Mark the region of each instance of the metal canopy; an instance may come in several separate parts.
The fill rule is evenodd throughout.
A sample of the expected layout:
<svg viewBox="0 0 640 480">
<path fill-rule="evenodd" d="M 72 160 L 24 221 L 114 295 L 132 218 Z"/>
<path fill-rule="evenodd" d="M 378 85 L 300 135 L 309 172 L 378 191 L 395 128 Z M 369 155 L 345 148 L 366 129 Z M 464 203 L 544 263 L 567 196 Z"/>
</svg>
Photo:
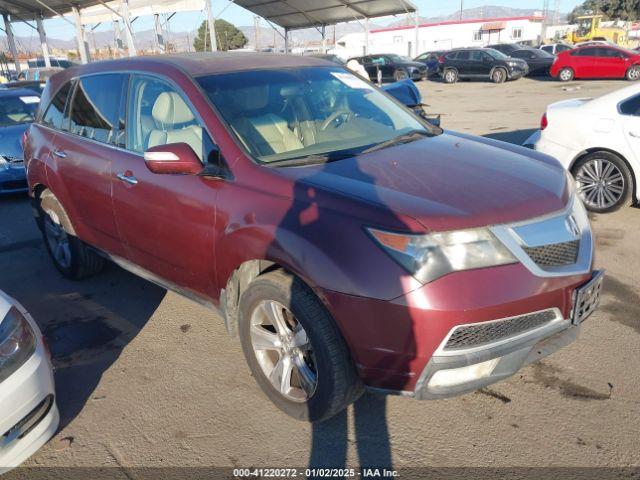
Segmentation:
<svg viewBox="0 0 640 480">
<path fill-rule="evenodd" d="M 99 0 L 76 0 L 72 2 L 64 0 L 0 0 L 0 14 L 11 15 L 17 20 L 21 19 L 30 20 L 34 20 L 42 15 L 42 18 L 50 18 L 60 14 L 72 13 L 73 6 L 81 9 L 101 3 Z"/>
<path fill-rule="evenodd" d="M 236 4 L 267 20 L 288 30 L 312 27 L 319 27 L 365 18 L 371 18 L 398 14 L 413 13 L 417 11 L 416 7 L 408 0 L 235 0 Z"/>
</svg>

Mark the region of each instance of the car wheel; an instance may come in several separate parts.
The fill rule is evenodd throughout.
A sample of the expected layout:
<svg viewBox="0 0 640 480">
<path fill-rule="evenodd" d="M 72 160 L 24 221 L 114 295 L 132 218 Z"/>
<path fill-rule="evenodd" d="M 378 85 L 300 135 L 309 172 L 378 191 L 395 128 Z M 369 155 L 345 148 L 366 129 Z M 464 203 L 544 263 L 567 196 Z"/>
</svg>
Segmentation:
<svg viewBox="0 0 640 480">
<path fill-rule="evenodd" d="M 568 82 L 574 79 L 574 71 L 570 68 L 566 67 L 562 69 L 561 69 L 558 75 L 558 78 L 563 82 Z"/>
<path fill-rule="evenodd" d="M 104 268 L 104 259 L 92 250 L 75 236 L 75 232 L 63 207 L 51 191 L 46 190 L 39 196 L 39 204 L 41 223 L 41 229 L 47 250 L 51 257 L 55 266 L 65 277 L 76 280 L 99 273 Z"/>
<path fill-rule="evenodd" d="M 640 65 L 634 65 L 627 70 L 626 75 L 626 79 L 630 81 L 636 81 L 640 79 Z"/>
<path fill-rule="evenodd" d="M 492 82 L 497 84 L 505 82 L 507 78 L 507 74 L 505 70 L 502 68 L 496 68 L 492 73 L 491 78 Z"/>
<path fill-rule="evenodd" d="M 396 69 L 394 73 L 394 77 L 395 81 L 400 81 L 405 80 L 409 78 L 408 72 L 402 69 Z"/>
<path fill-rule="evenodd" d="M 250 284 L 241 296 L 239 308 L 239 333 L 244 354 L 254 377 L 263 391 L 276 406 L 289 415 L 299 420 L 322 421 L 340 412 L 361 395 L 363 388 L 346 344 L 332 318 L 316 295 L 298 278 L 278 270 L 260 276 Z"/>
<path fill-rule="evenodd" d="M 587 209 L 596 213 L 609 213 L 631 204 L 631 199 L 633 188 L 633 178 L 627 164 L 618 156 L 609 152 L 600 151 L 592 153 L 584 157 L 577 162 L 572 171 L 576 181 L 577 192 Z"/>
<path fill-rule="evenodd" d="M 445 83 L 452 84 L 457 82 L 458 80 L 458 74 L 456 70 L 452 69 L 446 69 L 444 73 L 443 80 L 444 78 Z"/>
</svg>

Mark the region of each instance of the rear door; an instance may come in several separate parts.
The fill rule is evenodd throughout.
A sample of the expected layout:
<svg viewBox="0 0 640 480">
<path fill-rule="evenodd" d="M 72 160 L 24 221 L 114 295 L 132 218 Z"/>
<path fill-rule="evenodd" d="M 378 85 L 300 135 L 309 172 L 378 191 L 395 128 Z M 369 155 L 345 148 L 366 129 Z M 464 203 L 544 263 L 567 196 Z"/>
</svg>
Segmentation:
<svg viewBox="0 0 640 480">
<path fill-rule="evenodd" d="M 451 63 L 458 71 L 459 77 L 471 77 L 475 76 L 474 70 L 472 65 L 470 61 L 470 52 L 467 50 L 461 50 L 456 52 L 454 57 Z"/>
<path fill-rule="evenodd" d="M 603 47 L 598 49 L 598 75 L 604 78 L 621 78 L 625 76 L 627 67 L 627 56 L 619 50 L 612 48 Z"/>
<path fill-rule="evenodd" d="M 636 165 L 640 165 L 640 94 L 638 94 L 620 103 L 619 109 L 623 123 L 624 134 L 629 145 L 630 149 L 635 157 Z"/>
<path fill-rule="evenodd" d="M 166 79 L 136 73 L 131 79 L 128 96 L 126 123 L 127 150 L 113 159 L 112 185 L 114 207 L 118 228 L 126 243 L 128 260 L 169 285 L 178 286 L 183 294 L 209 298 L 214 296 L 215 271 L 214 258 L 214 232 L 217 195 L 223 181 L 216 178 L 194 175 L 153 174 L 146 166 L 143 156 L 145 150 L 152 146 L 180 142 L 188 143 L 203 162 L 203 166 L 216 160 L 214 143 L 184 93 Z"/>
<path fill-rule="evenodd" d="M 124 248 L 117 229 L 111 196 L 112 159 L 118 155 L 118 148 L 122 146 L 123 139 L 122 122 L 120 115 L 121 102 L 128 75 L 119 73 L 89 75 L 78 79 L 68 108 L 68 117 L 63 120 L 61 131 L 56 135 L 54 155 L 58 171 L 57 177 L 62 181 L 66 203 L 65 207 L 72 210 L 77 232 L 83 240 L 100 249 L 115 255 L 124 255 Z"/>
</svg>

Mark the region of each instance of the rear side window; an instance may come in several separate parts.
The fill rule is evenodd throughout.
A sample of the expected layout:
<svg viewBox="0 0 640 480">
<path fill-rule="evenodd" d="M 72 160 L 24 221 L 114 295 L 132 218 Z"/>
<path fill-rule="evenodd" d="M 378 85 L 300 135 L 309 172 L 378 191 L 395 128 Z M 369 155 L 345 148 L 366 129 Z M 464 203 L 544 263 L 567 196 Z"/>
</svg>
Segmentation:
<svg viewBox="0 0 640 480">
<path fill-rule="evenodd" d="M 640 116 L 640 95 L 636 95 L 636 96 L 626 100 L 620 104 L 620 113 L 625 115 Z"/>
<path fill-rule="evenodd" d="M 122 74 L 106 74 L 84 77 L 79 79 L 73 98 L 70 114 L 70 132 L 103 143 L 116 144 L 120 132 L 124 129 L 120 117 L 120 104 L 122 96 L 123 86 L 126 76 Z"/>
<path fill-rule="evenodd" d="M 42 119 L 42 123 L 56 129 L 61 129 L 64 117 L 65 107 L 72 88 L 72 82 L 68 82 L 58 91 L 49 105 Z"/>
<path fill-rule="evenodd" d="M 583 48 L 585 49 L 578 50 L 576 53 L 577 56 L 597 56 L 597 49 L 595 48 Z"/>
</svg>

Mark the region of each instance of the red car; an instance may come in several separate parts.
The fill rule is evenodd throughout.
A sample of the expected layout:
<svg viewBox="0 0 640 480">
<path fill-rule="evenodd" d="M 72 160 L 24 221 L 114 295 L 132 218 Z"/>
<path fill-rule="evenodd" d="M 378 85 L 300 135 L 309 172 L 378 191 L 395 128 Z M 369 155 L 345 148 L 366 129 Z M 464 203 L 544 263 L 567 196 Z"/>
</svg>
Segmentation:
<svg viewBox="0 0 640 480">
<path fill-rule="evenodd" d="M 562 52 L 558 55 L 550 70 L 551 76 L 565 82 L 578 78 L 625 78 L 632 81 L 640 79 L 640 52 L 617 47 L 604 45 L 590 45 Z"/>
<path fill-rule="evenodd" d="M 44 91 L 40 113 L 24 141 L 29 185 L 37 220 L 54 263 L 62 274 L 75 280 L 99 272 L 106 258 L 161 285 L 221 311 L 230 335 L 239 337 L 250 369 L 262 389 L 279 408 L 298 419 L 321 420 L 338 412 L 359 396 L 364 387 L 427 399 L 468 392 L 504 378 L 577 337 L 580 324 L 596 306 L 603 274 L 592 269 L 594 243 L 587 215 L 574 190 L 574 182 L 554 159 L 524 148 L 435 128 L 371 84 L 336 65 L 316 58 L 258 54 L 205 54 L 124 59 L 71 68 L 53 77 Z"/>
</svg>

